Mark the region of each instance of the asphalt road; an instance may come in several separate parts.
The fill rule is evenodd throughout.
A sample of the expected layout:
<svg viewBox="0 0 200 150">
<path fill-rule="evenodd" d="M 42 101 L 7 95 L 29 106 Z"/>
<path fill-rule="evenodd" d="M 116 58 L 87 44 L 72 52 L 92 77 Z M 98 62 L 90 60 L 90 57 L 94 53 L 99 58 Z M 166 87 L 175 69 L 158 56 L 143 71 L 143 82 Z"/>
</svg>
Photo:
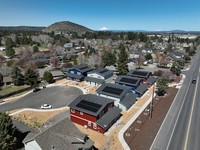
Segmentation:
<svg viewBox="0 0 200 150">
<path fill-rule="evenodd" d="M 151 147 L 152 150 L 199 150 L 200 148 L 200 131 L 199 133 L 200 125 L 200 111 L 197 109 L 200 108 L 200 80 L 199 82 L 200 74 L 200 53 L 198 53 L 193 59 L 190 69 L 187 73 L 186 78 L 171 107 L 158 133 Z M 193 79 L 197 79 L 196 85 L 191 82 Z"/>
<path fill-rule="evenodd" d="M 77 97 L 82 94 L 82 91 L 79 89 L 74 87 L 62 86 L 55 86 L 57 87 L 53 87 L 45 88 L 37 92 L 33 92 L 20 99 L 16 101 L 0 105 L 0 112 L 4 112 L 13 110 L 17 109 L 26 108 L 34 108 L 39 109 L 42 104 L 49 104 L 53 106 L 53 108 L 58 108 L 66 106 L 70 103 Z"/>
</svg>

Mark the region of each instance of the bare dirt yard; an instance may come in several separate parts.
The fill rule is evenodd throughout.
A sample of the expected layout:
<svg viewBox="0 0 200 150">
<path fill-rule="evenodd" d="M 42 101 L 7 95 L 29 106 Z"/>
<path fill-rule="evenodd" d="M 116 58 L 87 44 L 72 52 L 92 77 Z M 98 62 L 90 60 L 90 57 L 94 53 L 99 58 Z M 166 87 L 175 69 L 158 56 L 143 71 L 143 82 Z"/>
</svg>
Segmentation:
<svg viewBox="0 0 200 150">
<path fill-rule="evenodd" d="M 36 129 L 40 129 L 43 125 L 46 122 L 50 119 L 63 112 L 68 110 L 70 108 L 66 107 L 68 108 L 65 108 L 53 111 L 42 111 L 42 112 L 40 111 L 26 110 L 18 113 L 12 116 L 14 117 L 14 118 L 19 120 L 23 122 L 29 126 Z"/>
<path fill-rule="evenodd" d="M 146 112 L 144 111 L 137 119 L 127 130 L 124 134 L 124 136 L 125 140 L 131 149 L 132 150 L 149 150 L 150 147 L 162 123 L 175 97 L 178 90 L 176 88 L 172 87 L 167 90 L 167 94 L 163 97 L 158 97 L 153 100 L 153 102 L 154 108 L 152 117 L 150 120 L 149 114 L 146 110 Z"/>
</svg>

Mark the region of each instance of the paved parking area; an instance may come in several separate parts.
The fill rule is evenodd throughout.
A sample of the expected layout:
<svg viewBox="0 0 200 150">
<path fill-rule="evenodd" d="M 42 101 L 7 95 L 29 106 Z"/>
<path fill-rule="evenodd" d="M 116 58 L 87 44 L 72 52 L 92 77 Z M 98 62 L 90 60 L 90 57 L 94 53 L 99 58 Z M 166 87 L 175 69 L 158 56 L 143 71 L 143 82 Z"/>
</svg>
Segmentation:
<svg viewBox="0 0 200 150">
<path fill-rule="evenodd" d="M 55 86 L 51 87 L 45 88 L 37 92 L 33 92 L 27 95 L 16 101 L 0 105 L 0 112 L 10 111 L 12 110 L 26 108 L 34 108 L 39 109 L 41 105 L 45 103 L 49 104 L 53 106 L 53 108 L 58 108 L 66 106 L 70 103 L 77 97 L 82 94 L 82 91 L 79 89 L 74 87 L 66 86 Z"/>
</svg>

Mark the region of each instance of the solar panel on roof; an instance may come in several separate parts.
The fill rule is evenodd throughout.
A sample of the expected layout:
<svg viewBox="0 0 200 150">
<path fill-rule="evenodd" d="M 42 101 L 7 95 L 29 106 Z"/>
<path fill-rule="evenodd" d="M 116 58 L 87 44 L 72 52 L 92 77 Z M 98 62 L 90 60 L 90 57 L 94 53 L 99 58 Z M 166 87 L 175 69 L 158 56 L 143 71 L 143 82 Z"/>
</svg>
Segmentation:
<svg viewBox="0 0 200 150">
<path fill-rule="evenodd" d="M 146 76 L 148 73 L 149 72 L 137 71 L 133 71 L 132 75 L 133 73 L 133 75 L 142 76 Z"/>
<path fill-rule="evenodd" d="M 124 82 L 133 84 L 137 84 L 135 83 L 139 80 L 128 78 L 121 78 L 120 82 Z"/>
<path fill-rule="evenodd" d="M 120 89 L 112 87 L 106 87 L 101 91 L 105 92 L 117 95 L 120 95 L 123 91 L 123 89 Z"/>
<path fill-rule="evenodd" d="M 86 66 L 84 67 L 78 68 L 81 70 L 83 70 L 89 67 Z"/>
<path fill-rule="evenodd" d="M 95 113 L 100 109 L 102 105 L 91 102 L 84 100 L 82 100 L 75 106 L 86 110 L 88 110 Z"/>
<path fill-rule="evenodd" d="M 104 73 L 108 71 L 109 70 L 105 69 L 99 72 L 100 73 Z"/>
</svg>

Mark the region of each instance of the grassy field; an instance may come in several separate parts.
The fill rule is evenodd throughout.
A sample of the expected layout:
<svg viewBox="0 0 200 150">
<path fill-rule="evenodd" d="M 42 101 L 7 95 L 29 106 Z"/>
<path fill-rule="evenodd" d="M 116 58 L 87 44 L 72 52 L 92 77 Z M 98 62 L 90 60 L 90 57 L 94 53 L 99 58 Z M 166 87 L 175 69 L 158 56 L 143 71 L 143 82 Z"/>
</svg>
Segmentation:
<svg viewBox="0 0 200 150">
<path fill-rule="evenodd" d="M 0 91 L 0 95 L 4 96 L 5 95 L 13 92 L 18 91 L 22 89 L 24 89 L 28 87 L 27 85 L 20 86 L 16 86 L 8 85 L 7 86 L 3 86 Z"/>
</svg>

